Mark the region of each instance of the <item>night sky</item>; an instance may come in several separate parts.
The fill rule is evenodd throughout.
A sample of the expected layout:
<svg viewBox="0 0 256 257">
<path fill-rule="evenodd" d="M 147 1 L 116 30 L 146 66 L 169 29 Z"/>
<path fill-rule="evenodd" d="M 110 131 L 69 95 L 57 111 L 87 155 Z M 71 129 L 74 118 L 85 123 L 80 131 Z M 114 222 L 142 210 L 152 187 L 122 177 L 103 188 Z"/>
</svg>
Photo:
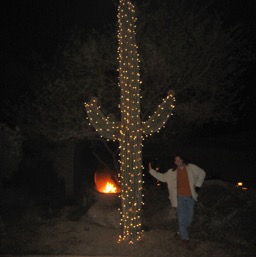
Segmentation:
<svg viewBox="0 0 256 257">
<path fill-rule="evenodd" d="M 1 38 L 1 70 L 2 70 L 0 95 L 1 94 L 1 118 L 0 122 L 8 122 L 3 116 L 4 102 L 12 102 L 29 89 L 27 85 L 30 78 L 31 71 L 35 69 L 33 60 L 40 57 L 47 63 L 51 63 L 57 51 L 64 45 L 73 29 L 82 29 L 89 32 L 94 28 L 100 30 L 104 28 L 104 25 L 116 20 L 116 13 L 117 1 L 109 0 L 49 0 L 41 1 L 24 0 L 16 1 L 10 0 L 1 3 L 1 17 L 2 21 Z M 247 35 L 252 45 L 256 43 L 255 23 L 256 25 L 256 5 L 254 0 L 237 1 L 225 0 L 216 0 L 214 1 L 216 7 L 216 11 L 221 13 L 226 26 L 233 25 L 239 22 L 244 27 L 244 31 Z M 240 125 L 246 123 L 246 128 L 252 128 L 255 120 L 254 110 L 256 106 L 255 101 L 256 97 L 255 83 L 256 79 L 255 72 L 255 60 L 246 71 L 242 80 L 246 86 L 241 96 L 245 101 L 245 106 L 240 115 Z M 158 2 L 154 0 L 154 5 Z"/>
</svg>

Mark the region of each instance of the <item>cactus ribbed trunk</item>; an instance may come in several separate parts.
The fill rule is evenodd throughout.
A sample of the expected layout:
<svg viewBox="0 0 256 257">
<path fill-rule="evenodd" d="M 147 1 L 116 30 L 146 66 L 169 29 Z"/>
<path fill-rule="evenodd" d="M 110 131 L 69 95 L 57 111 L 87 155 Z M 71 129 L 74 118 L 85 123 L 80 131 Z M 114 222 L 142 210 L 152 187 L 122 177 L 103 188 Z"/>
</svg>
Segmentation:
<svg viewBox="0 0 256 257">
<path fill-rule="evenodd" d="M 142 234 L 141 219 L 142 195 L 142 140 L 144 136 L 147 136 L 159 130 L 167 121 L 174 107 L 173 104 L 174 99 L 173 92 L 170 91 L 162 103 L 154 113 L 147 121 L 141 121 L 140 108 L 140 91 L 139 56 L 137 50 L 135 29 L 136 27 L 136 20 L 134 7 L 130 0 L 120 0 L 118 10 L 118 23 L 119 27 L 118 34 L 119 85 L 121 89 L 121 122 L 117 122 L 113 119 L 113 115 L 105 116 L 98 106 L 98 102 L 97 98 L 92 98 L 90 103 L 85 104 L 87 114 L 91 123 L 102 136 L 108 139 L 119 141 L 120 155 L 120 167 L 121 175 L 120 182 L 122 191 L 121 194 L 121 221 L 123 229 L 122 235 L 120 235 L 120 240 L 124 240 L 129 242 L 133 242 L 140 239 Z"/>
<path fill-rule="evenodd" d="M 135 25 L 134 8 L 129 1 L 120 1 L 118 18 L 119 28 L 118 38 L 119 44 L 118 52 L 119 66 L 119 81 L 121 89 L 121 114 L 120 141 L 121 178 L 121 184 L 122 192 L 121 196 L 122 206 L 122 211 L 123 239 L 134 240 L 139 239 L 141 235 L 141 218 L 140 216 L 142 200 L 142 167 L 141 130 L 140 107 L 140 82 L 137 47 L 135 37 Z"/>
</svg>

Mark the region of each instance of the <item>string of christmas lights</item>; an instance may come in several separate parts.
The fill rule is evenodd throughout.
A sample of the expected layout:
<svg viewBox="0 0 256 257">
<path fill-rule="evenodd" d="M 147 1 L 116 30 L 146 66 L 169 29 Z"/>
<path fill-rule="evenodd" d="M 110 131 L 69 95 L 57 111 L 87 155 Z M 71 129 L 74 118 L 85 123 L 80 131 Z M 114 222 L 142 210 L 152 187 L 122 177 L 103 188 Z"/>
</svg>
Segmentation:
<svg viewBox="0 0 256 257">
<path fill-rule="evenodd" d="M 114 140 L 114 141 L 118 138 L 119 128 L 119 122 L 115 122 L 114 115 L 111 114 L 106 117 L 102 112 L 99 107 L 98 104 L 98 99 L 94 96 L 89 103 L 85 103 L 85 106 L 87 113 L 90 122 L 96 130 L 98 132 L 102 135 L 101 136 L 109 140 Z"/>
<path fill-rule="evenodd" d="M 175 108 L 173 107 L 175 107 L 173 103 L 175 102 L 174 93 L 174 91 L 170 90 L 168 93 L 167 97 L 164 99 L 163 100 L 162 104 L 158 106 L 158 108 L 154 113 L 152 116 L 150 116 L 148 120 L 144 122 L 142 122 L 142 132 L 146 137 L 150 135 L 155 132 L 159 132 L 161 128 L 165 125 L 170 116 L 174 114 L 173 113 L 169 111 Z"/>
<path fill-rule="evenodd" d="M 121 102 L 120 106 L 121 112 L 121 122 L 115 121 L 110 115 L 107 117 L 101 112 L 97 98 L 92 98 L 90 102 L 85 104 L 86 111 L 91 124 L 100 133 L 102 137 L 113 140 L 119 140 L 120 164 L 121 206 L 120 212 L 121 216 L 121 224 L 123 229 L 118 241 L 125 241 L 132 243 L 141 239 L 143 233 L 141 217 L 143 201 L 142 188 L 143 190 L 142 167 L 142 144 L 143 136 L 147 136 L 159 130 L 166 122 L 171 114 L 174 107 L 174 92 L 170 91 L 163 102 L 149 119 L 148 121 L 142 122 L 140 116 L 140 84 L 142 83 L 140 79 L 138 47 L 136 43 L 136 25 L 135 8 L 130 0 L 120 0 L 118 10 L 118 58 L 119 66 L 118 70 L 119 74 L 119 84 L 121 91 Z"/>
<path fill-rule="evenodd" d="M 121 116 L 120 139 L 120 168 L 121 176 L 120 181 L 122 190 L 121 197 L 122 202 L 121 219 L 121 223 L 123 228 L 123 232 L 120 236 L 119 240 L 126 240 L 131 243 L 136 240 L 140 239 L 142 235 L 141 222 L 142 192 L 142 170 L 141 172 L 142 160 L 141 124 L 140 115 L 140 89 L 139 56 L 137 52 L 137 48 L 135 36 L 136 20 L 134 7 L 130 1 L 121 0 L 118 10 L 118 22 L 119 26 L 118 35 L 118 41 L 119 81 L 121 89 Z"/>
</svg>

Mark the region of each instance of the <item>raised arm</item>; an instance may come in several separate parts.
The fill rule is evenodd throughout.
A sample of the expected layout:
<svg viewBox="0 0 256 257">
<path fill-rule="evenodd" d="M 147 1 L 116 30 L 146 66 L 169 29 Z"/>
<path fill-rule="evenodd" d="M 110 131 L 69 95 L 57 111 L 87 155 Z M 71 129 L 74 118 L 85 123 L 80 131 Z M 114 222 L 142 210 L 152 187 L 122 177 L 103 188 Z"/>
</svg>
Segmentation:
<svg viewBox="0 0 256 257">
<path fill-rule="evenodd" d="M 162 182 L 167 182 L 167 173 L 162 173 L 155 171 L 157 170 L 152 169 L 152 166 L 150 162 L 149 164 L 149 173 L 158 180 Z"/>
</svg>

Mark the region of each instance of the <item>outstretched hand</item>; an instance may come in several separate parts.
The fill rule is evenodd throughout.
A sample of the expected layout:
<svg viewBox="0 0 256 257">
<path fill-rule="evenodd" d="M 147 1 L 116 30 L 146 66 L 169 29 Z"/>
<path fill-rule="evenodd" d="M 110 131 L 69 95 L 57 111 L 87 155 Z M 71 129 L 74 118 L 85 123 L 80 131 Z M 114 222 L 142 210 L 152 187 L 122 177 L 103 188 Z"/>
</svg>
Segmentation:
<svg viewBox="0 0 256 257">
<path fill-rule="evenodd" d="M 152 168 L 151 162 L 150 161 L 149 164 L 149 172 Z"/>
</svg>

